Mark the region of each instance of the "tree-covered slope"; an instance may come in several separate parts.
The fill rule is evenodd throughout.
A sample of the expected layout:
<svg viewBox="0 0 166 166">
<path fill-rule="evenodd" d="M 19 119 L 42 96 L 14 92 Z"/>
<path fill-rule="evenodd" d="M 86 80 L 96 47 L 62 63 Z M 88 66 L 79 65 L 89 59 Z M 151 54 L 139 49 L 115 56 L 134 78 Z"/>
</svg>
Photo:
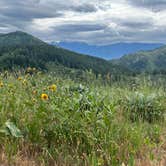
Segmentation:
<svg viewBox="0 0 166 166">
<path fill-rule="evenodd" d="M 80 54 L 50 45 L 26 33 L 17 31 L 18 32 L 13 32 L 8 34 L 4 34 L 0 36 L 0 69 L 10 69 L 16 66 L 22 67 L 33 66 L 39 68 L 47 69 L 46 68 L 46 64 L 50 63 L 50 62 L 58 65 L 62 65 L 66 67 L 87 70 L 92 69 L 95 73 L 99 73 L 103 74 L 110 73 L 121 73 L 126 71 L 118 66 L 113 64 L 111 64 L 107 61 L 102 59 L 89 56 Z"/>
<path fill-rule="evenodd" d="M 111 61 L 111 64 L 117 64 L 125 67 L 135 72 L 166 72 L 166 46 L 162 46 L 164 47 L 161 47 L 152 51 L 147 51 L 137 52 L 137 53 L 124 56 L 121 58 L 120 59 Z"/>
<path fill-rule="evenodd" d="M 31 35 L 20 31 L 15 31 L 17 32 L 13 32 L 6 34 L 0 34 L 0 48 L 4 47 L 25 46 L 30 45 L 28 46 L 33 45 L 42 45 L 45 43 L 40 40 L 36 38 Z"/>
</svg>

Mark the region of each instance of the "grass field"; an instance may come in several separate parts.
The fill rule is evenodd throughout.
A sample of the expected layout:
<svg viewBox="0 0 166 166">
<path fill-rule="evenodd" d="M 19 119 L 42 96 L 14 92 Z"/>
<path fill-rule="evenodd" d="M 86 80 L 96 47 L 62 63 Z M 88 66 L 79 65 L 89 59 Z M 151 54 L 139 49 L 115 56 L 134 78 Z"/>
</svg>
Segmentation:
<svg viewBox="0 0 166 166">
<path fill-rule="evenodd" d="M 0 158 L 1 165 L 40 166 L 48 165 L 67 166 L 111 166 L 123 166 L 127 165 L 131 166 L 138 165 L 142 166 L 155 165 L 166 165 L 166 124 L 165 120 L 166 106 L 166 82 L 164 77 L 159 76 L 156 80 L 152 77 L 142 76 L 124 81 L 114 82 L 103 82 L 101 78 L 95 79 L 93 75 L 89 80 L 83 81 L 60 77 L 53 73 L 47 73 L 35 72 L 31 75 L 22 72 L 12 73 L 3 72 L 0 77 Z"/>
</svg>

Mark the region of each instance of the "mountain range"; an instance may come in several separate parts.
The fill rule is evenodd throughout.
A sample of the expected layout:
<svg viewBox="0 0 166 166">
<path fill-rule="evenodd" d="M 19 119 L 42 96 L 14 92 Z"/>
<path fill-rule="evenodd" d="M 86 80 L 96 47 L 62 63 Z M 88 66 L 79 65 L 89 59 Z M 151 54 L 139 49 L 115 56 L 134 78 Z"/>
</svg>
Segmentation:
<svg viewBox="0 0 166 166">
<path fill-rule="evenodd" d="M 34 67 L 47 70 L 48 68 L 47 69 L 48 64 L 52 63 L 55 65 L 59 65 L 70 68 L 85 70 L 93 70 L 94 73 L 100 74 L 125 72 L 125 70 L 120 67 L 120 66 L 112 64 L 110 64 L 110 62 L 103 59 L 86 55 L 84 55 L 71 51 L 61 48 L 48 44 L 33 36 L 24 32 L 17 31 L 11 33 L 5 34 L 1 34 L 0 37 L 0 70 L 11 69 L 14 67 L 23 67 L 34 66 Z"/>
<path fill-rule="evenodd" d="M 113 64 L 117 64 L 124 67 L 128 68 L 128 69 L 138 73 L 144 72 L 153 73 L 153 72 L 158 73 L 166 73 L 166 46 L 162 46 L 162 47 L 149 51 L 142 51 L 132 54 L 131 54 L 124 56 L 117 60 L 115 60 L 109 61 Z"/>
<path fill-rule="evenodd" d="M 0 70 L 12 69 L 16 67 L 21 67 L 25 68 L 29 66 L 39 68 L 45 70 L 49 70 L 49 65 L 53 64 L 55 68 L 60 65 L 60 66 L 72 69 L 87 70 L 91 70 L 95 73 L 104 75 L 109 73 L 118 75 L 119 74 L 137 73 L 146 72 L 151 73 L 155 72 L 159 73 L 162 72 L 166 73 L 166 46 L 162 46 L 156 49 L 149 51 L 141 51 L 131 54 L 126 55 L 118 59 L 114 60 L 105 60 L 101 58 L 95 57 L 74 52 L 75 51 L 70 51 L 59 46 L 55 46 L 47 43 L 31 35 L 24 32 L 17 31 L 12 33 L 4 34 L 0 34 Z"/>
<path fill-rule="evenodd" d="M 73 51 L 85 54 L 102 58 L 109 60 L 112 59 L 117 59 L 125 55 L 137 52 L 142 50 L 145 51 L 152 50 L 160 47 L 164 45 L 163 44 L 157 43 L 119 43 L 107 45 L 90 45 L 86 43 L 80 42 L 52 42 L 51 44 Z"/>
</svg>

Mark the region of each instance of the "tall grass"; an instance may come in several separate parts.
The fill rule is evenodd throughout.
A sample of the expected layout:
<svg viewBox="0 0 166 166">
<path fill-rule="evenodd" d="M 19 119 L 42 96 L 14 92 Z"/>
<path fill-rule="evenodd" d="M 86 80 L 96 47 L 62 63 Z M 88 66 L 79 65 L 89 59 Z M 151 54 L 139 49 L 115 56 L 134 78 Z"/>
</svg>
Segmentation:
<svg viewBox="0 0 166 166">
<path fill-rule="evenodd" d="M 1 153 L 6 157 L 0 162 L 13 165 L 18 163 L 18 158 L 25 160 L 27 157 L 29 161 L 33 160 L 35 165 L 92 165 L 96 166 L 101 165 L 135 165 L 138 160 L 157 160 L 159 156 L 155 156 L 154 150 L 165 141 L 164 136 L 165 126 L 166 94 L 163 79 L 159 80 L 161 84 L 158 88 L 150 78 L 140 76 L 129 81 L 122 80 L 118 82 L 105 81 L 98 79 L 92 74 L 88 75 L 87 80 L 83 81 L 70 79 L 59 76 L 54 73 L 49 74 L 35 73 L 31 75 L 19 72 L 16 74 L 8 73 L 6 77 L 1 73 L 0 102 L 0 139 Z M 58 89 L 52 90 L 48 87 L 55 84 Z M 42 98 L 42 94 L 48 95 L 48 98 Z"/>
</svg>

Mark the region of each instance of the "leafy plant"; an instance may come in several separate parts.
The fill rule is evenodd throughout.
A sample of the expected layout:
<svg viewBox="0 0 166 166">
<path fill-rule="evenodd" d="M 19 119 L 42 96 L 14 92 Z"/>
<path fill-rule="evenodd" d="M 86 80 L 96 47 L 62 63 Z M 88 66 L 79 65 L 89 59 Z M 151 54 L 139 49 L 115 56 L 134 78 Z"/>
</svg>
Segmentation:
<svg viewBox="0 0 166 166">
<path fill-rule="evenodd" d="M 23 136 L 20 130 L 20 129 L 17 128 L 17 127 L 13 122 L 7 121 L 5 124 L 4 128 L 0 130 L 0 133 L 4 133 L 6 135 L 12 136 L 18 138 L 24 137 Z"/>
<path fill-rule="evenodd" d="M 157 121 L 163 121 L 164 117 L 165 108 L 161 105 L 161 102 L 159 98 L 155 94 L 147 95 L 142 94 L 144 93 L 139 93 L 138 92 L 134 93 L 129 96 L 127 96 L 123 104 L 125 117 L 127 115 L 130 120 L 134 122 L 137 121 L 146 121 L 150 123 Z"/>
</svg>

